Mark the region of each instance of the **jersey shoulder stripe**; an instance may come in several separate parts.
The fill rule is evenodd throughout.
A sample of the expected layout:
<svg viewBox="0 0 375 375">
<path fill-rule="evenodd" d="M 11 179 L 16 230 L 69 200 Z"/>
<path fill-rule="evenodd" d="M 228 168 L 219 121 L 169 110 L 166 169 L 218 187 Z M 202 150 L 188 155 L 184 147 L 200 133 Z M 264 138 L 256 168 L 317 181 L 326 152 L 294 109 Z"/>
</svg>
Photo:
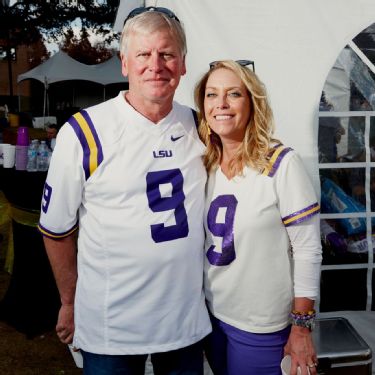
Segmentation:
<svg viewBox="0 0 375 375">
<path fill-rule="evenodd" d="M 71 116 L 68 122 L 72 127 L 78 138 L 81 144 L 83 151 L 83 160 L 82 162 L 86 180 L 91 176 L 101 163 L 103 160 L 103 153 L 102 146 L 96 131 L 93 123 L 87 111 L 83 110 Z"/>
<path fill-rule="evenodd" d="M 49 230 L 44 227 L 39 223 L 37 228 L 42 234 L 42 235 L 52 239 L 61 239 L 67 237 L 73 233 L 78 229 L 78 222 L 70 229 L 62 233 L 56 233 Z"/>
<path fill-rule="evenodd" d="M 300 223 L 319 213 L 320 211 L 320 206 L 317 202 L 301 210 L 282 218 L 283 224 L 287 227 L 296 224 Z"/>
<path fill-rule="evenodd" d="M 269 177 L 273 177 L 276 173 L 282 161 L 286 154 L 293 150 L 292 149 L 288 147 L 283 146 L 282 144 L 277 144 L 271 151 L 269 157 L 269 162 L 267 166 L 263 170 L 262 174 Z"/>
</svg>

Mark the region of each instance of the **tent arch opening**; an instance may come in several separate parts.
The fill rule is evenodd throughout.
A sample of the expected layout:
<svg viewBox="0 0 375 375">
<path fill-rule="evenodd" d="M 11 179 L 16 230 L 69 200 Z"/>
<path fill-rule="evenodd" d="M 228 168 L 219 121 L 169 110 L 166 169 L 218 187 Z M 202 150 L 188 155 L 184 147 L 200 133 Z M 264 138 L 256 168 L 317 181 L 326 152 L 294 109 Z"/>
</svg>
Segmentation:
<svg viewBox="0 0 375 375">
<path fill-rule="evenodd" d="M 347 310 L 375 310 L 374 275 L 375 213 L 375 23 L 372 23 L 353 38 L 339 54 L 325 81 L 320 101 L 318 134 L 319 170 L 321 189 L 321 227 L 323 240 L 323 254 L 322 281 L 325 285 L 321 292 L 320 311 Z M 343 289 L 346 294 L 345 299 L 338 291 Z"/>
</svg>

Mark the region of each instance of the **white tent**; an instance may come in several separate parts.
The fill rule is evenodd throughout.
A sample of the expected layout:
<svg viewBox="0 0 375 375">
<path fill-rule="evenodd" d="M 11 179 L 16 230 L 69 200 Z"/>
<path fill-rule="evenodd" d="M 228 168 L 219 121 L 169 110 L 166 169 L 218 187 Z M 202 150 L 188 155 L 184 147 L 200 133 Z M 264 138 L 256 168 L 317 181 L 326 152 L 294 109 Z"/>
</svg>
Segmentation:
<svg viewBox="0 0 375 375">
<path fill-rule="evenodd" d="M 43 117 L 48 111 L 48 103 L 47 90 L 49 85 L 53 83 L 64 81 L 80 80 L 94 82 L 103 85 L 103 98 L 105 98 L 105 86 L 110 84 L 117 83 L 127 82 L 127 80 L 121 73 L 121 63 L 119 58 L 115 55 L 110 59 L 103 63 L 95 65 L 87 65 L 79 62 L 72 58 L 62 51 L 59 51 L 46 61 L 25 73 L 19 75 L 17 79 L 18 83 L 27 79 L 34 79 L 39 81 L 44 84 L 44 102 Z"/>
<path fill-rule="evenodd" d="M 106 85 L 114 83 L 126 82 L 126 78 L 121 73 L 121 64 L 119 58 L 115 55 L 109 60 L 103 63 L 95 65 L 87 65 L 79 62 L 68 56 L 65 52 L 59 51 L 45 62 L 25 73 L 18 75 L 17 83 L 27 79 L 35 79 L 46 85 L 57 82 L 71 80 L 84 80 L 99 83 L 97 84 Z"/>
<path fill-rule="evenodd" d="M 276 134 L 282 141 L 295 149 L 301 154 L 318 190 L 320 181 L 317 175 L 318 154 L 317 149 L 319 99 L 327 76 L 336 59 L 345 45 L 356 35 L 375 21 L 375 0 L 286 0 L 282 1 L 246 0 L 239 0 L 234 3 L 226 0 L 205 1 L 175 0 L 142 1 L 138 0 L 129 1 L 121 0 L 114 28 L 119 32 L 126 16 L 133 7 L 142 5 L 166 7 L 174 11 L 184 25 L 186 31 L 188 44 L 187 65 L 187 74 L 182 80 L 176 94 L 176 100 L 193 107 L 193 86 L 212 61 L 225 58 L 254 60 L 257 73 L 267 87 L 276 120 Z"/>
<path fill-rule="evenodd" d="M 88 66 L 91 70 L 91 77 L 90 81 L 96 82 L 105 85 L 113 84 L 114 83 L 127 82 L 127 78 L 124 77 L 121 72 L 121 64 L 120 60 L 116 54 L 112 58 L 103 63 L 95 65 Z"/>
</svg>

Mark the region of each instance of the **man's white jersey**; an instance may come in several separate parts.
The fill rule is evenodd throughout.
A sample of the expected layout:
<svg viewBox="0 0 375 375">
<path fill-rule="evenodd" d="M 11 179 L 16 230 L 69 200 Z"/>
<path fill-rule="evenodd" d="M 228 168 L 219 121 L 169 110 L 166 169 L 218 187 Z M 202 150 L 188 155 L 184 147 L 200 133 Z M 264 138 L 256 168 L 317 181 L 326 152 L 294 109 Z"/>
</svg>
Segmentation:
<svg viewBox="0 0 375 375">
<path fill-rule="evenodd" d="M 237 176 L 229 181 L 219 168 L 212 172 L 209 177 L 205 215 L 206 219 L 205 266 L 205 290 L 209 308 L 215 317 L 233 326 L 246 331 L 257 333 L 273 332 L 286 328 L 293 298 L 293 288 L 290 243 L 286 227 L 308 219 L 319 212 L 319 208 L 314 191 L 305 172 L 301 161 L 295 152 L 278 144 L 271 157 L 269 167 L 260 173 L 250 168 L 244 168 L 244 176 Z"/>
<path fill-rule="evenodd" d="M 156 125 L 133 109 L 124 99 L 124 93 L 120 93 L 118 97 L 75 114 L 59 132 L 45 187 L 39 228 L 43 234 L 52 238 L 63 238 L 79 227 L 78 250 L 78 279 L 76 293 L 74 346 L 89 352 L 107 354 L 137 354 L 169 351 L 195 343 L 208 334 L 211 329 L 203 295 L 204 231 L 203 227 L 204 193 L 206 174 L 201 158 L 205 148 L 199 140 L 191 109 L 174 102 L 172 111 Z"/>
</svg>

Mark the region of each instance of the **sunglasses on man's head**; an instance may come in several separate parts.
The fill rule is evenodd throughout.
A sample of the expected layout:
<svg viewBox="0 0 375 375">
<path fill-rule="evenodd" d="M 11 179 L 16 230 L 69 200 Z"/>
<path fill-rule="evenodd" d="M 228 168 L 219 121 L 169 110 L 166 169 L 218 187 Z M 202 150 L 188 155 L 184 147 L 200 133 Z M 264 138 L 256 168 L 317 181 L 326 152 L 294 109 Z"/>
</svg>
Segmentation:
<svg viewBox="0 0 375 375">
<path fill-rule="evenodd" d="M 176 15 L 169 9 L 164 7 L 157 7 L 152 6 L 148 7 L 139 7 L 132 10 L 127 17 L 124 22 L 124 26 L 128 20 L 140 14 L 147 12 L 158 12 L 164 14 L 170 18 L 180 22 L 180 21 Z"/>
<path fill-rule="evenodd" d="M 255 72 L 255 66 L 254 61 L 248 60 L 236 60 L 235 62 L 244 67 L 251 65 L 252 67 L 253 72 Z M 210 63 L 209 64 L 209 68 L 212 69 L 219 63 L 222 61 L 215 61 Z"/>
</svg>

